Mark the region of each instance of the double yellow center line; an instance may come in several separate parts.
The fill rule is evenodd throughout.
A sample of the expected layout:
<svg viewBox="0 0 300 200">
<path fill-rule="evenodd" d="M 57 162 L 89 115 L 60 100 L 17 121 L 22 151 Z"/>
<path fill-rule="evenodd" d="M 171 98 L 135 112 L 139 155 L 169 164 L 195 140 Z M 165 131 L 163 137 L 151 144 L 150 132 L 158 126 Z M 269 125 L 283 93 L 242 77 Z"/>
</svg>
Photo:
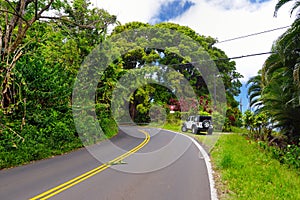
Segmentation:
<svg viewBox="0 0 300 200">
<path fill-rule="evenodd" d="M 122 161 L 125 158 L 136 152 L 143 147 L 149 142 L 150 138 L 150 137 L 149 133 L 143 130 L 138 130 L 143 133 L 144 133 L 146 137 L 145 138 L 139 145 L 129 151 L 118 157 L 106 163 L 102 164 L 102 165 L 87 172 L 64 183 L 55 187 L 36 196 L 30 199 L 31 200 L 44 200 L 48 199 L 53 196 L 64 191 L 73 186 L 95 175 L 108 168 L 115 163 Z"/>
</svg>

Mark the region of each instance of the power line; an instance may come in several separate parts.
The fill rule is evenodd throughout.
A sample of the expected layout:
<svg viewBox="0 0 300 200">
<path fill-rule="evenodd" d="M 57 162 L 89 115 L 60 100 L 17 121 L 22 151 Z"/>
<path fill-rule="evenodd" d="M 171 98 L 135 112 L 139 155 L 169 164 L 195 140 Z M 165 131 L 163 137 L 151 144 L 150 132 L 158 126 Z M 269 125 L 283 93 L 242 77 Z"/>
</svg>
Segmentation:
<svg viewBox="0 0 300 200">
<path fill-rule="evenodd" d="M 259 56 L 261 55 L 272 54 L 276 52 L 264 52 L 262 53 L 258 53 L 245 55 L 239 56 L 228 58 L 221 58 L 213 60 L 214 61 L 226 60 L 239 59 L 249 57 Z"/>
<path fill-rule="evenodd" d="M 257 53 L 245 55 L 232 57 L 230 58 L 221 58 L 210 60 L 203 60 L 195 62 L 191 62 L 184 64 L 173 64 L 167 66 L 183 65 L 196 64 L 197 64 L 204 61 L 224 61 L 228 60 L 239 59 L 249 57 L 251 57 L 263 55 L 277 53 L 275 52 L 263 52 L 261 53 Z"/>
<path fill-rule="evenodd" d="M 291 27 L 289 26 L 291 25 L 287 26 L 276 28 L 273 29 L 260 32 L 247 35 L 243 36 L 236 37 L 234 38 L 228 39 L 218 42 L 214 43 L 216 44 L 219 43 L 223 43 L 231 41 L 245 38 L 258 35 L 271 32 L 287 28 Z"/>
<path fill-rule="evenodd" d="M 251 57 L 263 55 L 272 54 L 277 52 L 263 52 L 261 53 L 257 53 L 245 55 L 232 57 L 228 58 L 221 58 L 209 60 L 210 59 L 204 60 L 200 60 L 196 62 L 181 63 L 175 64 L 167 64 L 167 66 L 180 66 L 189 65 L 198 64 L 205 61 L 209 62 L 214 61 L 222 61 L 238 59 L 249 57 Z M 131 61 L 132 63 L 136 63 L 136 61 Z"/>
</svg>

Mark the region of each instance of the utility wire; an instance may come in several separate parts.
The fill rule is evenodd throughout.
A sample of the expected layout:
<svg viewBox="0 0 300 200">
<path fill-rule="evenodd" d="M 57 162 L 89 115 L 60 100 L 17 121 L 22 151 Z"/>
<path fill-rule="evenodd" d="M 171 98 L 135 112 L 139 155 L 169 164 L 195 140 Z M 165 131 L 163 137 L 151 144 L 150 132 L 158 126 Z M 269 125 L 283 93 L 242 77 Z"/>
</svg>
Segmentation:
<svg viewBox="0 0 300 200">
<path fill-rule="evenodd" d="M 277 53 L 275 52 L 265 52 L 261 53 L 249 54 L 247 55 L 237 56 L 229 58 L 221 58 L 210 60 L 203 60 L 195 62 L 191 62 L 184 64 L 173 64 L 167 66 L 178 65 L 182 65 L 197 64 L 204 61 L 227 61 L 231 60 L 244 58 L 249 57 L 251 57 L 263 55 Z"/>
<path fill-rule="evenodd" d="M 207 59 L 209 60 L 202 60 L 195 62 L 182 63 L 174 64 L 167 64 L 167 66 L 183 66 L 188 65 L 199 64 L 199 63 L 207 61 L 207 62 L 218 61 L 227 61 L 235 59 L 239 59 L 249 57 L 251 57 L 263 55 L 277 53 L 275 52 L 265 52 L 261 53 L 257 53 L 245 55 L 232 57 L 230 58 L 220 58 L 211 60 Z M 136 61 L 131 61 L 132 63 L 136 63 Z"/>
<path fill-rule="evenodd" d="M 260 32 L 247 35 L 243 36 L 241 36 L 234 38 L 224 40 L 219 42 L 218 41 L 214 44 L 223 43 L 236 40 L 245 38 L 258 35 L 266 33 L 275 31 L 287 28 L 291 27 L 289 26 L 291 25 L 287 26 L 276 28 L 273 29 Z"/>
<path fill-rule="evenodd" d="M 204 61 L 224 61 L 228 60 L 229 62 L 229 60 L 238 59 L 249 57 L 251 57 L 263 55 L 277 53 L 275 52 L 264 52 L 262 53 L 249 54 L 247 55 L 237 56 L 229 58 L 221 58 L 210 60 L 203 60 L 195 62 L 191 62 L 183 64 L 171 64 L 167 66 L 185 65 L 196 64 L 197 64 Z"/>
<path fill-rule="evenodd" d="M 213 60 L 214 61 L 226 60 L 239 59 L 249 57 L 259 56 L 261 55 L 272 54 L 276 52 L 264 52 L 262 53 L 258 53 L 245 55 L 239 56 L 228 58 L 221 58 Z"/>
</svg>

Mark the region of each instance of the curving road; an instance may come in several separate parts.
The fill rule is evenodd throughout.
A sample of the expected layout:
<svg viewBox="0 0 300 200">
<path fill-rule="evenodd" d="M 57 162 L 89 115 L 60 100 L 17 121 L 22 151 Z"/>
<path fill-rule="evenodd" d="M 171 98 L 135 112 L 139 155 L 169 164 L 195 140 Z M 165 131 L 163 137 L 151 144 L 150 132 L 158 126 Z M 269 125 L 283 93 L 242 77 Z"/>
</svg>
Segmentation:
<svg viewBox="0 0 300 200">
<path fill-rule="evenodd" d="M 28 165 L 0 171 L 0 195 L 2 200 L 46 199 L 99 200 L 154 200 L 178 200 L 202 200 L 215 199 L 211 194 L 211 189 L 207 165 L 207 161 L 195 143 L 189 138 L 180 134 L 160 129 L 135 127 L 124 126 L 120 128 L 120 133 L 115 137 L 109 141 L 102 142 L 89 148 L 84 148 L 68 154 L 32 163 Z"/>
</svg>

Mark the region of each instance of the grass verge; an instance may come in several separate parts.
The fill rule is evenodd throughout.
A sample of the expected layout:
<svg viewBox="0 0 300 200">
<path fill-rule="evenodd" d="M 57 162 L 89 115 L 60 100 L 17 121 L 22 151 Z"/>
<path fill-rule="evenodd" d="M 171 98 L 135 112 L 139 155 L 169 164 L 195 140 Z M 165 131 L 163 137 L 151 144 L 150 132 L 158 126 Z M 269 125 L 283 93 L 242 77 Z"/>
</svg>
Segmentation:
<svg viewBox="0 0 300 200">
<path fill-rule="evenodd" d="M 269 200 L 284 199 L 289 200 L 300 199 L 300 175 L 296 170 L 290 169 L 286 166 L 281 164 L 277 160 L 273 159 L 271 155 L 260 149 L 257 143 L 245 139 L 244 137 L 237 134 L 231 134 L 229 135 L 222 135 L 211 153 L 214 169 L 217 175 L 215 177 L 217 183 L 217 187 L 220 199 L 243 199 L 262 200 L 260 199 Z"/>
</svg>

